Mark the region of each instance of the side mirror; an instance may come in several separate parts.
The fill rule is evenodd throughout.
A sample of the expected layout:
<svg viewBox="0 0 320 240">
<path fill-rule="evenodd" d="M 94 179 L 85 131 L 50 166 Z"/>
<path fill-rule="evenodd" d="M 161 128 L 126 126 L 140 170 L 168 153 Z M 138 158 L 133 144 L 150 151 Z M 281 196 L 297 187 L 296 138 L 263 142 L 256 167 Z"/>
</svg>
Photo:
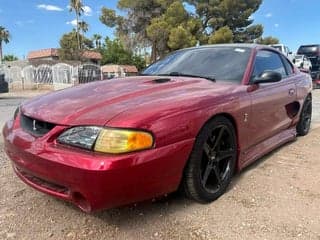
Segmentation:
<svg viewBox="0 0 320 240">
<path fill-rule="evenodd" d="M 264 83 L 272 83 L 281 81 L 282 77 L 283 76 L 279 73 L 274 71 L 266 71 L 262 73 L 261 76 L 253 80 L 254 85 L 255 84 Z"/>
<path fill-rule="evenodd" d="M 296 60 L 294 59 L 291 61 L 294 63 L 296 63 Z"/>
</svg>

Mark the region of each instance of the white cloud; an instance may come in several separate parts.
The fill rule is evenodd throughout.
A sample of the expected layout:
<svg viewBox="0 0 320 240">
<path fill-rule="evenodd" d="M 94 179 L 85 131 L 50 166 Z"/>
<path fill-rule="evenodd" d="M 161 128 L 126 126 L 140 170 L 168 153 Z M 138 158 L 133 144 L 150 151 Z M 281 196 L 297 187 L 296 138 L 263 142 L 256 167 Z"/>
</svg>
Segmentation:
<svg viewBox="0 0 320 240">
<path fill-rule="evenodd" d="M 275 26 L 274 27 L 278 28 L 279 26 L 279 24 L 277 23 L 273 25 Z"/>
<path fill-rule="evenodd" d="M 270 18 L 274 15 L 272 13 L 268 13 L 266 14 L 265 15 L 266 18 Z"/>
<path fill-rule="evenodd" d="M 92 16 L 92 10 L 89 6 L 85 6 L 83 7 L 84 13 L 84 15 L 87 16 Z"/>
<path fill-rule="evenodd" d="M 77 24 L 76 19 L 74 19 L 74 20 L 66 22 L 66 24 L 74 26 L 78 25 Z"/>
<path fill-rule="evenodd" d="M 49 11 L 63 11 L 63 9 L 57 6 L 53 5 L 40 4 L 38 5 L 37 6 L 38 9 L 43 9 Z"/>
</svg>

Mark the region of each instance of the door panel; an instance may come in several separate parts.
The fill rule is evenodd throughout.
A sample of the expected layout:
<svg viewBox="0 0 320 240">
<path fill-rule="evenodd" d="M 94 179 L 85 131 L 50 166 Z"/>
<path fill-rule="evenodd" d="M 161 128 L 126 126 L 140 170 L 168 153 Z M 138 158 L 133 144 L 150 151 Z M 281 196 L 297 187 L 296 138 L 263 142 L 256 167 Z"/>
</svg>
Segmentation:
<svg viewBox="0 0 320 240">
<path fill-rule="evenodd" d="M 292 122 L 291 106 L 293 106 L 296 101 L 296 85 L 292 73 L 284 63 L 282 58 L 278 53 L 267 50 L 260 50 L 257 54 L 254 65 L 254 69 L 251 78 L 252 80 L 261 76 L 264 71 L 275 71 L 280 73 L 283 79 L 279 82 L 273 83 L 262 83 L 256 86 L 254 91 L 250 92 L 251 100 L 251 117 L 249 123 L 249 131 L 250 133 L 249 146 L 255 145 L 267 139 L 285 129 L 289 128 Z"/>
<path fill-rule="evenodd" d="M 287 106 L 296 101 L 296 85 L 292 82 L 282 80 L 284 81 L 279 83 L 265 84 L 261 84 L 258 89 L 251 93 L 252 112 L 252 116 L 249 124 L 250 128 L 250 145 L 254 145 L 270 137 L 283 130 L 288 128 L 292 124 L 292 119 L 290 115 L 287 111 Z"/>
</svg>

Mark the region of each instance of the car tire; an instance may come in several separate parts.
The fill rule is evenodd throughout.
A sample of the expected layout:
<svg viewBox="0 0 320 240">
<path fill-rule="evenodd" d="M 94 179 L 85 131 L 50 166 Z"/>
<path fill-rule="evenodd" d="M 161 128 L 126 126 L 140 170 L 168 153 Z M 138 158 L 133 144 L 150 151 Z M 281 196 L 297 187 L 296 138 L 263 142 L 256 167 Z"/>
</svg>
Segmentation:
<svg viewBox="0 0 320 240">
<path fill-rule="evenodd" d="M 186 196 L 198 202 L 203 203 L 211 202 L 220 197 L 226 190 L 231 181 L 234 172 L 237 155 L 237 147 L 235 130 L 233 124 L 226 118 L 222 116 L 215 117 L 204 126 L 198 135 L 184 171 L 182 182 L 182 189 Z"/>
<path fill-rule="evenodd" d="M 298 124 L 297 125 L 296 129 L 299 136 L 303 136 L 307 135 L 310 129 L 312 113 L 312 98 L 309 94 L 304 102 L 301 112 Z"/>
</svg>

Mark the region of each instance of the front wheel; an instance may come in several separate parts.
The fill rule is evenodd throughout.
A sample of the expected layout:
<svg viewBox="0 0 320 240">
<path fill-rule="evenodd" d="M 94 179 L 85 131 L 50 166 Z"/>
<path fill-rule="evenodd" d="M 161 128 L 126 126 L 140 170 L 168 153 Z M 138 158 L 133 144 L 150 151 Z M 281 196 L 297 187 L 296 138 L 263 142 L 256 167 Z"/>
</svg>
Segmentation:
<svg viewBox="0 0 320 240">
<path fill-rule="evenodd" d="M 307 135 L 310 129 L 312 114 L 312 97 L 309 95 L 308 95 L 303 105 L 301 112 L 299 121 L 296 128 L 297 132 L 297 133 L 299 136 L 303 136 Z"/>
<path fill-rule="evenodd" d="M 206 124 L 202 129 L 196 139 L 195 144 L 184 172 L 184 175 L 182 185 L 185 193 L 191 198 L 199 202 L 204 203 L 210 202 L 221 196 L 226 190 L 231 180 L 235 167 L 237 155 L 237 148 L 235 130 L 231 122 L 226 118 L 222 116 L 218 116 Z"/>
</svg>

